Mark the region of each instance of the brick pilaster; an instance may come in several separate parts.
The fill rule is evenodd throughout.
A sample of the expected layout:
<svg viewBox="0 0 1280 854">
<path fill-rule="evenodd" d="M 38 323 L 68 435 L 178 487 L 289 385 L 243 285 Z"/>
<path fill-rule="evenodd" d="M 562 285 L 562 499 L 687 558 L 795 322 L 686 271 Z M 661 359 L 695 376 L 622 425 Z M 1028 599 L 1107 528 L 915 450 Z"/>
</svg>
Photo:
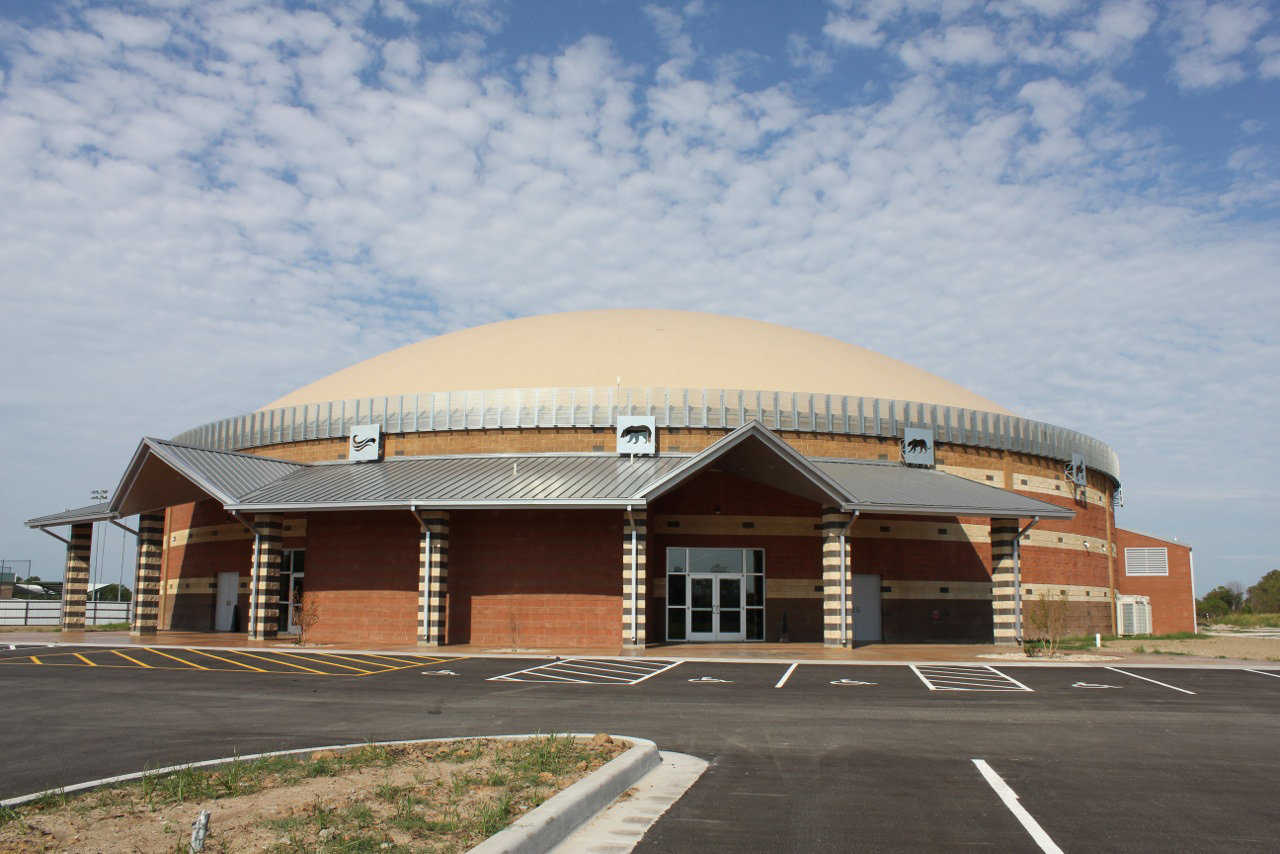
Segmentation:
<svg viewBox="0 0 1280 854">
<path fill-rule="evenodd" d="M 251 545 L 251 570 L 249 603 L 248 638 L 258 640 L 273 638 L 279 634 L 279 619 L 280 570 L 283 556 L 283 517 L 279 514 L 257 514 L 253 521 L 257 550 L 256 559 Z"/>
<path fill-rule="evenodd" d="M 992 560 L 992 594 L 993 632 L 995 644 L 1012 644 L 1017 642 L 1014 558 L 1014 544 L 1019 530 L 1017 519 L 1003 518 L 992 518 L 990 534 Z"/>
<path fill-rule="evenodd" d="M 646 643 L 646 600 L 647 592 L 646 569 L 646 555 L 647 513 L 642 509 L 624 515 L 623 523 L 622 610 L 622 642 L 624 646 L 644 647 Z M 633 556 L 635 565 L 634 574 L 636 580 L 634 594 L 636 605 L 634 615 L 632 611 L 633 585 Z M 634 530 L 635 536 L 635 555 L 632 554 L 632 534 Z M 633 623 L 635 627 L 635 636 L 633 640 Z"/>
<path fill-rule="evenodd" d="M 86 619 L 86 602 L 90 571 L 93 523 L 79 523 L 71 526 L 70 539 L 67 550 L 64 572 L 62 630 L 84 630 Z"/>
<path fill-rule="evenodd" d="M 154 634 L 158 627 L 162 552 L 165 515 L 161 512 L 140 513 L 138 530 L 134 596 L 134 609 L 130 634 L 137 635 Z"/>
<path fill-rule="evenodd" d="M 852 646 L 853 630 L 852 572 L 851 546 L 846 537 L 846 548 L 844 574 L 844 627 L 842 643 L 841 618 L 841 569 L 840 538 L 849 524 L 850 514 L 838 511 L 834 508 L 823 508 L 820 527 L 823 542 L 822 547 L 823 610 L 823 642 L 825 646 Z"/>
<path fill-rule="evenodd" d="M 446 644 L 446 628 L 448 588 L 448 548 L 450 524 L 449 512 L 442 511 L 420 511 L 418 515 L 425 528 L 419 534 L 419 595 L 417 636 L 420 645 L 439 646 Z"/>
</svg>

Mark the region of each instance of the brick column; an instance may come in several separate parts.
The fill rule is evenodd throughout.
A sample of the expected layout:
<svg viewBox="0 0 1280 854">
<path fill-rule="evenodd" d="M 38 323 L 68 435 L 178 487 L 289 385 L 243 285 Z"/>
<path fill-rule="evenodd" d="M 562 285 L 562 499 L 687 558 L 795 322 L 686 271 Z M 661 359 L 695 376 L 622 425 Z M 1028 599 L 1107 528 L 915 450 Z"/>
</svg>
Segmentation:
<svg viewBox="0 0 1280 854">
<path fill-rule="evenodd" d="M 834 508 L 823 508 L 820 527 L 822 538 L 823 620 L 823 642 L 825 646 L 851 646 L 853 637 L 852 565 L 850 545 L 846 539 L 846 548 L 844 574 L 844 621 L 843 644 L 841 637 L 841 569 L 840 538 L 850 523 L 850 514 L 838 511 Z"/>
<path fill-rule="evenodd" d="M 647 512 L 643 509 L 631 511 L 629 515 L 624 512 L 622 546 L 623 561 L 622 572 L 622 643 L 624 647 L 643 648 L 646 644 L 646 599 L 647 593 L 646 570 L 646 554 Z M 636 613 L 632 614 L 633 584 L 633 556 L 636 582 L 634 592 Z M 632 553 L 632 538 L 633 530 L 635 535 L 635 554 Z M 636 627 L 634 641 L 632 628 L 633 623 Z"/>
<path fill-rule="evenodd" d="M 1014 544 L 1019 530 L 1017 519 L 1003 518 L 992 518 L 991 522 L 990 535 L 992 558 L 992 605 L 994 643 L 999 644 L 1013 644 L 1017 642 L 1014 561 Z"/>
<path fill-rule="evenodd" d="M 137 542 L 137 553 L 135 574 L 134 603 L 131 634 L 136 635 L 154 634 L 158 627 L 162 551 L 164 526 L 164 512 L 140 513 Z"/>
<path fill-rule="evenodd" d="M 257 552 L 255 556 L 251 545 L 251 573 L 249 599 L 248 638 L 258 640 L 277 637 L 279 626 L 278 604 L 280 589 L 280 570 L 283 554 L 283 517 L 279 514 L 259 514 L 254 517 L 253 524 L 256 535 Z"/>
<path fill-rule="evenodd" d="M 417 639 L 421 646 L 440 646 L 446 644 L 446 609 L 448 589 L 448 545 L 450 525 L 450 514 L 445 511 L 419 511 L 418 516 L 425 529 L 419 532 L 419 595 Z"/>
<path fill-rule="evenodd" d="M 83 630 L 86 622 L 86 602 L 90 571 L 93 523 L 80 523 L 71 525 L 70 540 L 67 550 L 64 572 L 62 630 Z"/>
</svg>

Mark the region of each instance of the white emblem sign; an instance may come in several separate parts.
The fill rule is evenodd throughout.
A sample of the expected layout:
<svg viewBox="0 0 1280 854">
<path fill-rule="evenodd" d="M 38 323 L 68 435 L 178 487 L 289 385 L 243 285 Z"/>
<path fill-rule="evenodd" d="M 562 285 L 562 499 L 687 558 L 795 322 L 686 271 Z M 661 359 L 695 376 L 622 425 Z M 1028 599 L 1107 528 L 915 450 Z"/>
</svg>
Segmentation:
<svg viewBox="0 0 1280 854">
<path fill-rule="evenodd" d="M 381 456 L 381 430 L 379 424 L 367 424 L 352 426 L 349 443 L 349 461 L 378 461 Z"/>
<path fill-rule="evenodd" d="M 906 427 L 904 431 L 904 436 L 902 442 L 902 461 L 910 465 L 933 466 L 935 461 L 933 430 L 928 428 L 920 428 Z"/>
<path fill-rule="evenodd" d="M 652 416 L 625 416 L 619 415 L 617 421 L 617 453 L 625 455 L 651 455 L 656 453 L 656 418 Z"/>
</svg>

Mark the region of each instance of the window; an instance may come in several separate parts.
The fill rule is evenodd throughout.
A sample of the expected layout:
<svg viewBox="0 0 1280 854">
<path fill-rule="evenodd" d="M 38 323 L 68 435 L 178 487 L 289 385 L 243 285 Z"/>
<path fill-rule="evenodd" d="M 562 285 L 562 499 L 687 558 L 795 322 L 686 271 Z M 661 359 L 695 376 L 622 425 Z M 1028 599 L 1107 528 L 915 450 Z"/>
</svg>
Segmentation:
<svg viewBox="0 0 1280 854">
<path fill-rule="evenodd" d="M 1157 548 L 1125 548 L 1125 570 L 1127 576 L 1168 576 L 1168 553 L 1165 547 Z"/>
</svg>

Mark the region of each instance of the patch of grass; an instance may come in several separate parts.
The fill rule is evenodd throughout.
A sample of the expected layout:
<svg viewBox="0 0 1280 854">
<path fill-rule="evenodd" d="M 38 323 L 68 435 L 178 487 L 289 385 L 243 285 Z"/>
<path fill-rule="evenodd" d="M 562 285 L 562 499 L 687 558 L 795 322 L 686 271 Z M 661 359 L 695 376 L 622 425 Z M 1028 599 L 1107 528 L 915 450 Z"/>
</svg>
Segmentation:
<svg viewBox="0 0 1280 854">
<path fill-rule="evenodd" d="M 19 813 L 11 808 L 7 807 L 0 807 L 0 828 L 3 828 L 7 824 L 12 821 L 18 820 L 20 817 Z"/>
<path fill-rule="evenodd" d="M 510 794 L 505 794 L 499 798 L 485 802 L 476 812 L 475 820 L 479 826 L 479 831 L 483 838 L 487 838 L 507 826 L 511 821 L 512 799 Z"/>
<path fill-rule="evenodd" d="M 124 631 L 129 629 L 130 623 L 121 621 L 123 622 L 117 622 L 87 626 L 85 627 L 85 631 L 92 632 L 101 632 Z"/>
<path fill-rule="evenodd" d="M 1280 628 L 1280 613 L 1247 614 L 1243 613 L 1235 613 L 1212 618 L 1212 623 L 1243 628 L 1254 628 L 1273 627 Z"/>
<path fill-rule="evenodd" d="M 1147 651 L 1144 645 L 1139 645 L 1134 647 L 1132 651 L 1136 654 L 1145 654 Z"/>
</svg>

